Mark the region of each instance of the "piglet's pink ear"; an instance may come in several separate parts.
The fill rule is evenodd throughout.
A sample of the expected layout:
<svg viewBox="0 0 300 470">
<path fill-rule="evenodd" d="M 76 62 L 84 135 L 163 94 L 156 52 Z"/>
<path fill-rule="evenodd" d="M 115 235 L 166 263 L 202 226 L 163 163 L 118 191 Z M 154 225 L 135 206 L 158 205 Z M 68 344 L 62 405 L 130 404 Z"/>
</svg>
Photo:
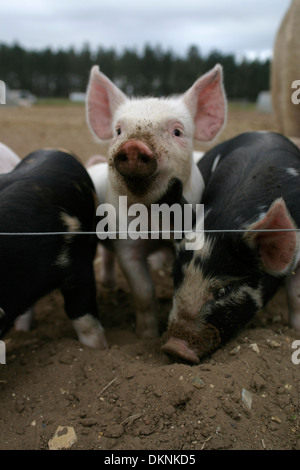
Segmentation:
<svg viewBox="0 0 300 470">
<path fill-rule="evenodd" d="M 194 140 L 205 141 L 209 141 L 214 138 L 224 125 L 226 118 L 226 99 L 223 84 L 223 75 L 221 65 L 217 64 L 213 69 L 198 79 L 184 94 L 183 99 L 191 114 L 194 118 L 195 129 L 194 136 Z"/>
<path fill-rule="evenodd" d="M 287 271 L 291 264 L 295 254 L 297 244 L 296 231 L 271 231 L 282 229 L 291 230 L 296 228 L 291 218 L 283 198 L 279 198 L 272 204 L 264 218 L 252 224 L 247 228 L 250 230 L 267 230 L 263 232 L 247 232 L 245 238 L 251 246 L 257 246 L 261 259 L 266 271 L 270 274 L 277 275 L 283 274 Z"/>
<path fill-rule="evenodd" d="M 87 90 L 87 99 L 86 103 L 87 121 L 93 133 L 101 140 L 111 139 L 113 135 L 112 132 L 112 119 L 115 112 L 118 107 L 127 100 L 126 95 L 103 74 L 99 70 L 99 66 L 93 66 L 91 70 L 89 82 Z"/>
</svg>

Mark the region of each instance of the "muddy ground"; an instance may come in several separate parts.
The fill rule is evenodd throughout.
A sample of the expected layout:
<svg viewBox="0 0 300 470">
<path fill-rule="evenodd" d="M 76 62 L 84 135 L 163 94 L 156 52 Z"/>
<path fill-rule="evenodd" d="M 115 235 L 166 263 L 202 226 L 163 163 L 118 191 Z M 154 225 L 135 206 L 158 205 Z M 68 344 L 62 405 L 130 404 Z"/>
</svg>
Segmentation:
<svg viewBox="0 0 300 470">
<path fill-rule="evenodd" d="M 7 353 L 6 362 L 0 369 L 0 450 L 49 449 L 58 426 L 64 427 L 57 434 L 68 436 L 71 427 L 77 435 L 70 449 L 121 450 L 156 450 L 197 451 L 203 449 L 249 449 L 253 450 L 300 449 L 300 365 L 292 363 L 292 341 L 300 338 L 288 327 L 285 294 L 280 291 L 265 311 L 259 313 L 253 322 L 234 339 L 199 365 L 194 366 L 175 362 L 161 351 L 162 338 L 142 341 L 135 336 L 135 320 L 129 290 L 120 272 L 116 289 L 112 291 L 102 288 L 99 281 L 99 266 L 101 262 L 98 255 L 94 262 L 98 289 L 99 312 L 110 345 L 106 351 L 93 350 L 80 344 L 64 312 L 62 296 L 57 291 L 40 300 L 36 307 L 37 313 L 32 330 L 27 333 L 10 332 L 5 339 Z M 75 151 L 83 161 L 100 150 L 87 131 L 83 106 L 37 106 L 30 108 L 11 108 L 0 106 L 0 140 L 8 145 L 22 157 L 32 150 L 43 147 L 64 147 Z M 220 139 L 225 139 L 245 130 L 276 129 L 272 115 L 245 109 L 230 109 L 227 126 Z M 161 334 L 165 330 L 172 297 L 171 266 L 165 266 L 153 273 L 157 290 Z"/>
</svg>

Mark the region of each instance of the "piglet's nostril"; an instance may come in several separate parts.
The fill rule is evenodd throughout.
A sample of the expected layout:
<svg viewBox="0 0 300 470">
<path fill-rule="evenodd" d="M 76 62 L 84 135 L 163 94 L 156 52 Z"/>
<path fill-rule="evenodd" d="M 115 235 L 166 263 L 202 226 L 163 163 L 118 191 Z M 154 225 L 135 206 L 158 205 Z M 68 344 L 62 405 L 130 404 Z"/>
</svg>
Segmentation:
<svg viewBox="0 0 300 470">
<path fill-rule="evenodd" d="M 138 158 L 144 163 L 148 163 L 150 161 L 150 157 L 148 155 L 144 154 L 139 154 Z"/>
<path fill-rule="evenodd" d="M 118 158 L 120 162 L 124 162 L 128 161 L 127 155 L 124 153 L 119 153 L 118 156 Z"/>
</svg>

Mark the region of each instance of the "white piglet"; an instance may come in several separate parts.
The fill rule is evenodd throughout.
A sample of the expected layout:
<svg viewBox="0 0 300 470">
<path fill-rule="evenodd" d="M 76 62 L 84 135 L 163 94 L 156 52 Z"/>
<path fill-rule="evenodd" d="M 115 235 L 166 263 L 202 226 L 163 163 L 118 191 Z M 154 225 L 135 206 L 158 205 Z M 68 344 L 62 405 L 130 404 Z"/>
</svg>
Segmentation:
<svg viewBox="0 0 300 470">
<path fill-rule="evenodd" d="M 204 182 L 193 157 L 194 142 L 205 142 L 213 140 L 224 126 L 226 118 L 226 99 L 223 86 L 222 67 L 218 64 L 210 71 L 198 79 L 184 94 L 174 98 L 129 98 L 99 70 L 98 66 L 92 67 L 87 93 L 87 122 L 92 132 L 101 143 L 108 143 L 107 161 L 108 165 L 101 163 L 91 166 L 88 171 L 95 185 L 100 205 L 105 202 L 114 205 L 118 219 L 119 196 L 127 196 L 127 210 L 135 203 L 144 204 L 149 210 L 151 205 L 163 201 L 171 204 L 183 201 L 193 204 L 199 203 L 204 187 Z M 115 254 L 131 288 L 136 314 L 136 328 L 138 336 L 146 338 L 158 336 L 158 330 L 154 289 L 146 259 L 150 253 L 162 247 L 166 240 L 120 238 L 116 240 L 109 240 L 109 247 Z"/>
</svg>

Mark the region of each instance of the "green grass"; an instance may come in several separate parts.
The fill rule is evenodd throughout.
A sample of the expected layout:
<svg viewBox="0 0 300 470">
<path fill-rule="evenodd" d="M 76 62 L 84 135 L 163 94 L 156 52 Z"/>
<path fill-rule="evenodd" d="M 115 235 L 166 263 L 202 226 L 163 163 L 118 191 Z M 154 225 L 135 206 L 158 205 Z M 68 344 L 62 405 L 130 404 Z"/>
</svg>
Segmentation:
<svg viewBox="0 0 300 470">
<path fill-rule="evenodd" d="M 231 101 L 233 102 L 228 102 L 228 109 L 231 110 L 241 110 L 250 111 L 255 110 L 256 106 L 256 103 L 254 102 L 242 101 Z"/>
<path fill-rule="evenodd" d="M 70 106 L 81 107 L 85 106 L 85 102 L 73 102 L 66 98 L 39 98 L 34 106 Z M 256 104 L 255 102 L 241 101 L 229 101 L 228 104 L 228 110 L 241 110 L 250 111 L 255 110 Z"/>
<path fill-rule="evenodd" d="M 37 102 L 33 105 L 36 106 L 75 106 L 80 107 L 84 106 L 84 102 L 74 102 L 70 100 L 67 98 L 38 98 Z"/>
</svg>

